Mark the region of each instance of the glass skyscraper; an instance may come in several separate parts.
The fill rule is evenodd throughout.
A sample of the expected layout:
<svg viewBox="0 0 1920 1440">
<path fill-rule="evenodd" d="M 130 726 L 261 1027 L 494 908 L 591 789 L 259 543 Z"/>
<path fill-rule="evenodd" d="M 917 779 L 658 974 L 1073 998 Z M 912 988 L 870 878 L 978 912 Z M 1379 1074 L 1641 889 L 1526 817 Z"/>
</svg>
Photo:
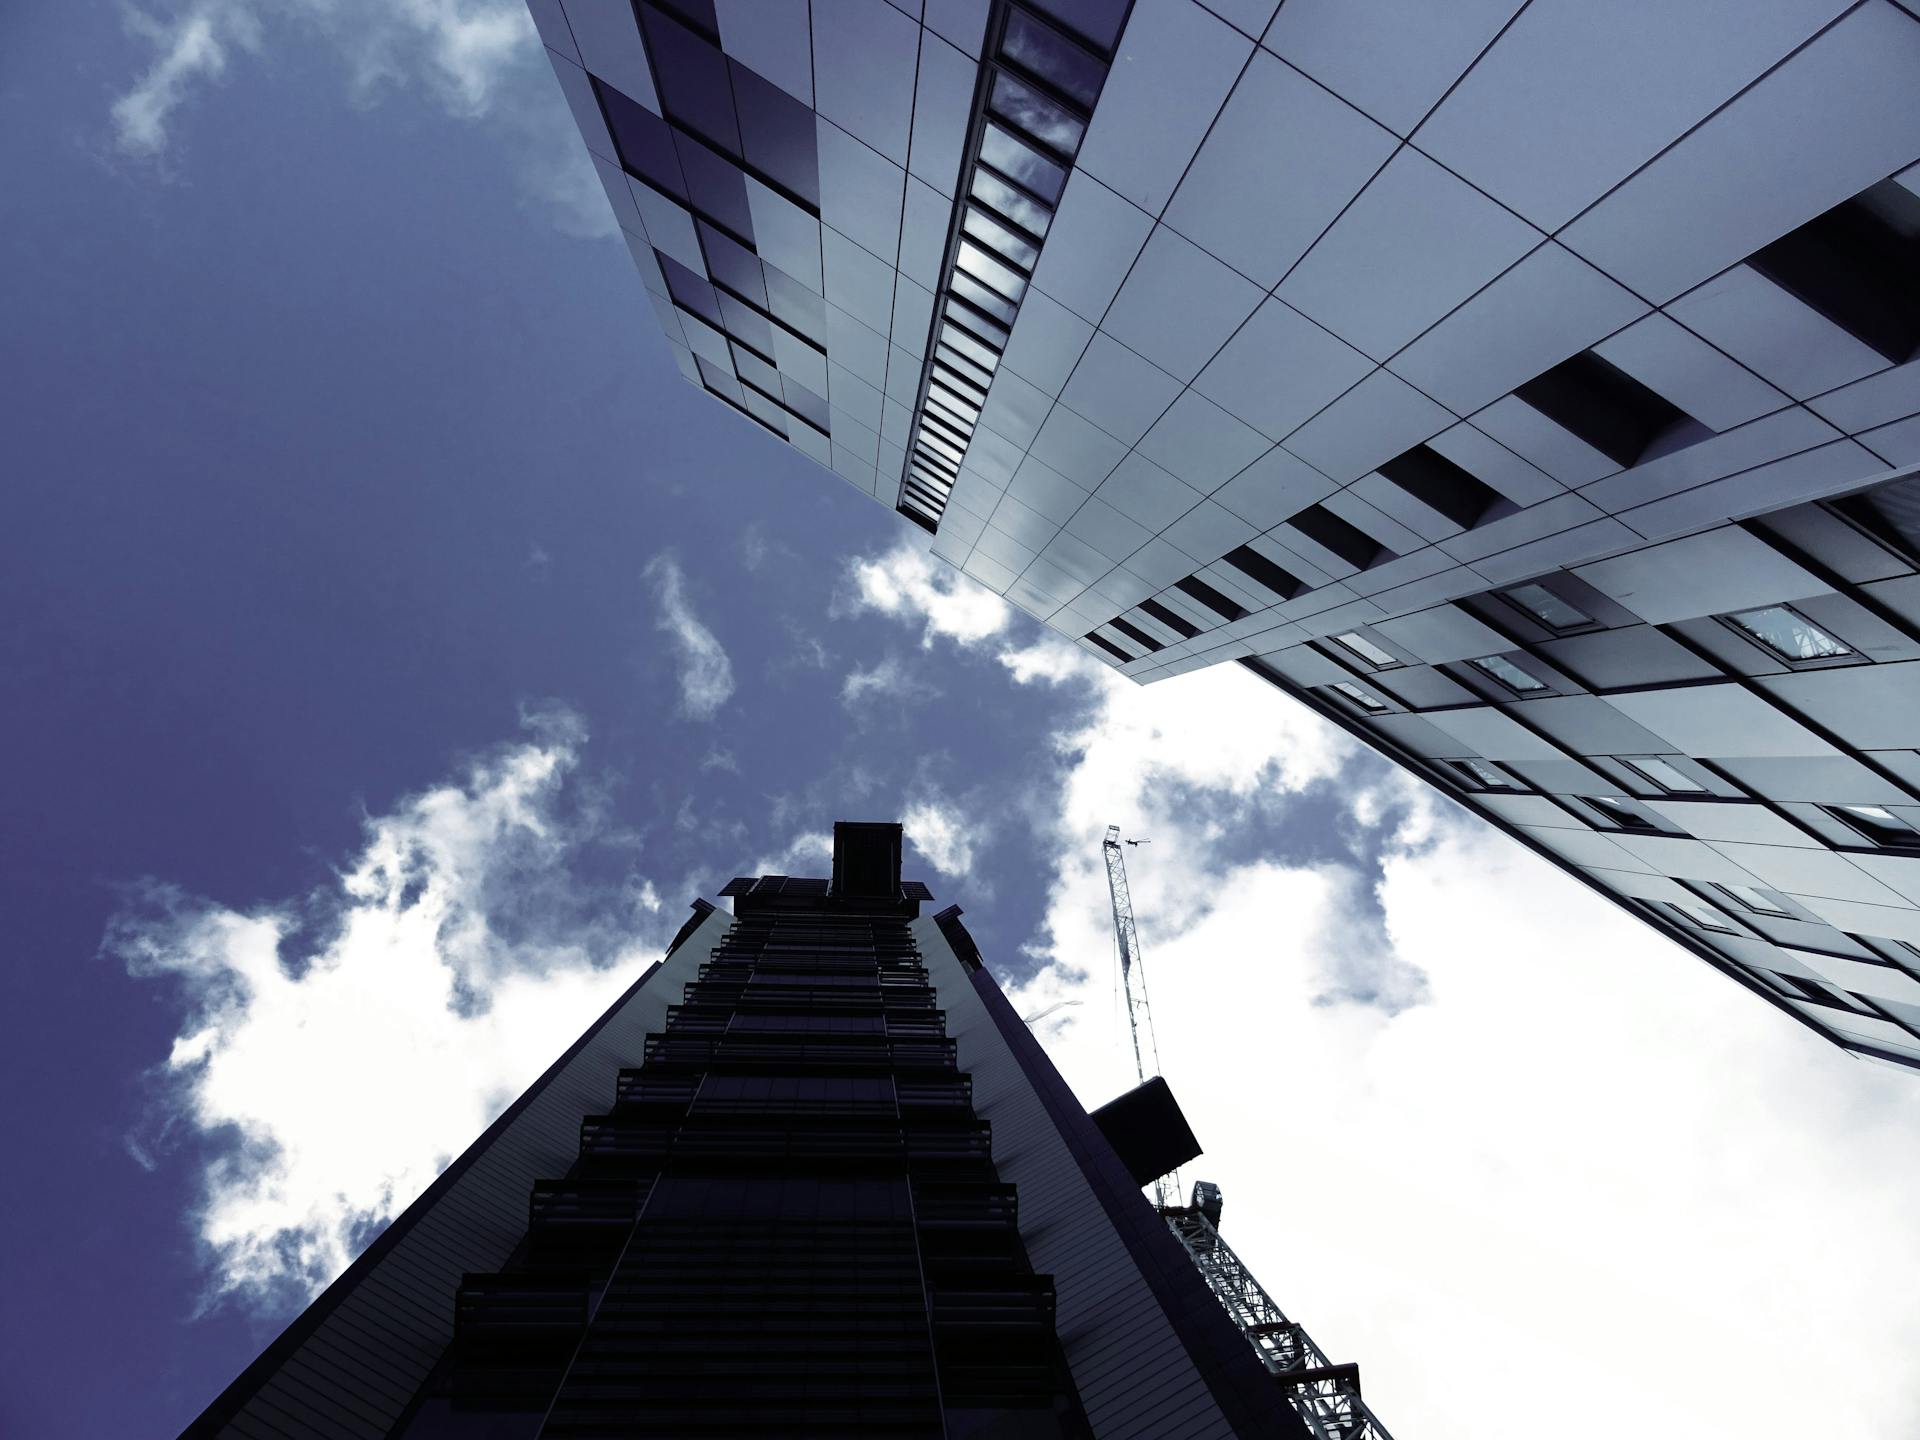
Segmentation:
<svg viewBox="0 0 1920 1440">
<path fill-rule="evenodd" d="M 930 549 L 1101 661 L 1144 683 L 1235 661 L 1405 765 L 1765 1000 L 1856 1054 L 1910 1068 L 1920 1058 L 1920 298 L 1920 13 L 1894 0 L 1783 0 L 1737 8 L 1695 0 L 1631 9 L 1566 0 L 530 0 L 530 7 L 679 367 L 688 380 L 930 533 Z"/>
</svg>

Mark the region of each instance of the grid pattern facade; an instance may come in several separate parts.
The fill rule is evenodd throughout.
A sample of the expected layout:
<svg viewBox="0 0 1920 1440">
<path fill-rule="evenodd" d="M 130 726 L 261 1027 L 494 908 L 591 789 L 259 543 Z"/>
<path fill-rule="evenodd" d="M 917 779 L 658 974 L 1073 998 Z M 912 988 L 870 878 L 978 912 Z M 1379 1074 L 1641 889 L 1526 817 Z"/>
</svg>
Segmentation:
<svg viewBox="0 0 1920 1440">
<path fill-rule="evenodd" d="M 911 905 L 831 904 L 825 883 L 770 878 L 737 885 L 736 920 L 633 1069 L 621 1071 L 612 1110 L 582 1120 L 579 1161 L 564 1178 L 535 1186 L 526 1238 L 502 1272 L 470 1275 L 458 1293 L 456 1334 L 426 1433 L 458 1434 L 457 1416 L 538 1415 L 540 1436 L 684 1435 L 938 1436 L 1000 1423 L 1032 1435 L 1089 1436 L 1054 1336 L 1052 1278 L 1032 1272 L 1020 1240 L 1016 1192 L 995 1173 L 989 1128 L 978 1117 L 909 927 Z"/>
<path fill-rule="evenodd" d="M 726 57 L 817 112 L 793 121 L 819 154 L 821 245 L 862 251 L 863 297 L 822 268 L 822 301 L 873 362 L 862 371 L 827 345 L 827 432 L 776 429 L 934 534 L 932 550 L 1121 672 L 1148 683 L 1232 659 L 1260 669 L 1848 1048 L 1901 1063 L 1920 1061 L 1911 997 L 1913 732 L 1900 718 L 1913 618 L 1902 542 L 1848 517 L 1846 497 L 1920 462 L 1920 14 L 1912 0 L 1788 0 L 1734 9 L 1700 0 L 1622 8 L 1565 0 L 1133 0 L 815 0 L 810 4 L 674 4 Z M 720 275 L 697 195 L 672 209 L 610 136 L 603 106 L 575 107 L 688 377 L 733 401 L 663 257 Z M 651 6 L 536 0 L 532 6 L 570 95 L 603 92 L 626 60 L 636 102 L 678 125 Z M 1775 606 L 1826 613 L 1841 654 L 1781 654 L 1725 616 Z M 1841 526 L 1875 546 L 1861 570 L 1820 559 L 1792 534 Z M 1530 584 L 1585 600 L 1565 634 L 1505 598 Z M 826 185 L 828 159 L 850 137 L 883 186 Z M 1729 584 L 1650 601 L 1677 569 L 1699 565 Z M 884 125 L 842 89 L 852 72 L 891 100 Z M 1508 724 L 1539 727 L 1553 754 L 1518 755 Z M 1553 776 L 1471 769 L 1473 762 L 1579 766 Z M 1780 821 L 1764 834 L 1719 828 L 1759 809 Z M 1725 912 L 1720 884 L 1777 897 Z M 1710 770 L 1727 772 L 1700 792 L 1660 788 Z M 1607 768 L 1630 751 L 1663 766 Z"/>
</svg>

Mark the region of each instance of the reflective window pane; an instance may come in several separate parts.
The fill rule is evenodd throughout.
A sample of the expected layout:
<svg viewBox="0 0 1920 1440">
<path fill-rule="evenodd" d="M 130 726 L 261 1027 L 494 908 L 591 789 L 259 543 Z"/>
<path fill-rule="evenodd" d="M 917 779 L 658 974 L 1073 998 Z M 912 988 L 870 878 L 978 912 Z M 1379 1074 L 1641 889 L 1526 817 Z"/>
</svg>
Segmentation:
<svg viewBox="0 0 1920 1440">
<path fill-rule="evenodd" d="M 937 355 L 941 362 L 966 379 L 972 381 L 983 393 L 992 381 L 991 372 L 983 370 L 964 357 L 948 349 L 943 345 L 937 349 Z"/>
<path fill-rule="evenodd" d="M 1723 617 L 1734 627 L 1782 659 L 1792 662 L 1848 656 L 1853 653 L 1850 648 L 1786 606 L 1770 606 L 1736 613 Z"/>
<path fill-rule="evenodd" d="M 808 108 L 748 68 L 730 60 L 730 69 L 746 163 L 766 178 L 804 200 L 817 211 L 820 201 L 816 119 Z"/>
<path fill-rule="evenodd" d="M 644 4 L 638 7 L 663 109 L 668 118 L 687 127 L 731 155 L 740 156 L 741 147 L 726 59 L 718 48 L 677 21 Z"/>
<path fill-rule="evenodd" d="M 1573 629 L 1594 623 L 1593 618 L 1546 587 L 1536 584 L 1525 584 L 1503 592 L 1507 598 L 1543 624 L 1555 630 Z"/>
<path fill-rule="evenodd" d="M 982 165 L 976 166 L 970 189 L 972 196 L 1034 235 L 1044 238 L 1052 217 L 1050 210 Z"/>
<path fill-rule="evenodd" d="M 967 235 L 990 248 L 997 256 L 1030 273 L 1038 257 L 1038 248 L 977 207 L 969 206 L 963 221 L 963 229 Z"/>
<path fill-rule="evenodd" d="M 977 423 L 980 412 L 978 407 L 965 401 L 954 392 L 942 385 L 929 384 L 927 400 L 929 406 L 936 406 L 945 413 L 953 416 L 958 423 L 970 425 Z"/>
<path fill-rule="evenodd" d="M 1874 805 L 1845 804 L 1823 807 L 1831 814 L 1870 841 L 1879 845 L 1920 846 L 1920 832 L 1885 807 Z"/>
<path fill-rule="evenodd" d="M 1738 933 L 1735 926 L 1721 913 L 1704 902 L 1695 900 L 1666 901 L 1670 908 L 1676 911 L 1687 921 L 1699 928 L 1722 933 Z"/>
<path fill-rule="evenodd" d="M 1395 657 L 1376 644 L 1356 632 L 1347 632 L 1334 637 L 1336 642 L 1376 666 L 1392 666 L 1400 663 Z"/>
<path fill-rule="evenodd" d="M 782 393 L 780 374 L 776 368 L 744 345 L 736 342 L 730 347 L 736 370 L 740 378 L 772 396 L 779 397 Z"/>
<path fill-rule="evenodd" d="M 1011 326 L 1017 314 L 1017 305 L 964 272 L 956 270 L 949 288 L 952 293 L 961 297 L 977 309 L 993 317 L 1005 326 Z"/>
<path fill-rule="evenodd" d="M 1105 63 L 1052 27 L 1016 8 L 1011 9 L 999 53 L 1042 79 L 1090 111 L 1097 100 L 1107 71 Z"/>
<path fill-rule="evenodd" d="M 687 195 L 691 207 L 735 235 L 751 242 L 754 235 L 744 176 L 734 164 L 685 134 L 675 134 L 675 143 L 687 183 Z"/>
<path fill-rule="evenodd" d="M 999 356 L 993 349 L 950 322 L 942 326 L 941 342 L 974 362 L 984 370 L 991 372 L 998 364 Z"/>
<path fill-rule="evenodd" d="M 704 221 L 698 221 L 696 227 L 712 279 L 734 291 L 756 306 L 770 308 L 761 265 L 756 255 Z"/>
<path fill-rule="evenodd" d="M 706 276 L 698 275 L 671 257 L 657 251 L 655 255 L 667 284 L 670 296 L 678 304 L 717 327 L 724 324 L 713 287 Z"/>
<path fill-rule="evenodd" d="M 774 266 L 763 264 L 761 268 L 772 312 L 783 324 L 824 350 L 826 342 L 825 303 L 823 298 Z"/>
<path fill-rule="evenodd" d="M 984 126 L 980 157 L 1002 174 L 1033 193 L 1049 205 L 1056 204 L 1065 183 L 1066 169 L 997 124 L 990 122 Z"/>
<path fill-rule="evenodd" d="M 1752 887 L 1738 884 L 1722 883 L 1717 888 L 1745 907 L 1758 913 L 1781 916 L 1790 914 L 1764 892 Z"/>
<path fill-rule="evenodd" d="M 684 200 L 687 192 L 674 144 L 673 130 L 666 122 L 618 90 L 596 79 L 594 84 L 618 152 L 625 167 L 662 191 Z"/>
<path fill-rule="evenodd" d="M 1605 820 L 1620 828 L 1636 830 L 1653 830 L 1657 828 L 1652 821 L 1642 814 L 1629 799 L 1614 797 L 1583 797 L 1586 804 L 1593 808 Z"/>
<path fill-rule="evenodd" d="M 1387 709 L 1386 703 L 1358 686 L 1345 682 L 1336 682 L 1330 687 L 1352 702 L 1370 713 L 1383 711 Z"/>
<path fill-rule="evenodd" d="M 971 331 L 1003 350 L 1010 335 L 1008 328 L 992 320 L 973 309 L 957 298 L 950 296 L 945 309 L 947 314 Z"/>
<path fill-rule="evenodd" d="M 1035 6 L 1093 44 L 1096 48 L 1110 53 L 1113 49 L 1127 11 L 1127 0 L 1032 0 Z"/>
<path fill-rule="evenodd" d="M 1624 760 L 1626 764 L 1660 788 L 1671 793 L 1706 793 L 1706 787 L 1664 760 L 1657 757 L 1634 757 Z"/>
<path fill-rule="evenodd" d="M 1004 71 L 996 74 L 990 98 L 990 110 L 996 116 L 1055 151 L 1071 159 L 1076 154 L 1085 132 L 1084 122 L 1029 84 Z"/>
<path fill-rule="evenodd" d="M 790 377 L 782 376 L 782 387 L 785 403 L 822 432 L 830 432 L 829 406 L 825 400 L 806 387 Z"/>
<path fill-rule="evenodd" d="M 1025 277 L 995 257 L 976 243 L 963 239 L 959 247 L 958 263 L 980 281 L 1007 296 L 1017 304 L 1023 297 L 1026 286 Z"/>
<path fill-rule="evenodd" d="M 985 388 L 977 385 L 966 377 L 937 359 L 933 373 L 936 380 L 959 396 L 976 405 L 984 404 Z"/>
<path fill-rule="evenodd" d="M 1464 773 L 1469 780 L 1482 787 L 1493 789 L 1513 789 L 1513 782 L 1504 774 L 1487 762 L 1474 759 L 1463 759 L 1449 762 Z"/>
<path fill-rule="evenodd" d="M 1513 662 L 1501 656 L 1493 656 L 1474 659 L 1470 663 L 1508 688 L 1519 693 L 1528 693 L 1547 690 L 1546 684 Z"/>
<path fill-rule="evenodd" d="M 770 321 L 762 314 L 726 291 L 720 291 L 718 297 L 726 331 L 764 356 L 771 357 L 774 351 L 773 327 Z"/>
</svg>

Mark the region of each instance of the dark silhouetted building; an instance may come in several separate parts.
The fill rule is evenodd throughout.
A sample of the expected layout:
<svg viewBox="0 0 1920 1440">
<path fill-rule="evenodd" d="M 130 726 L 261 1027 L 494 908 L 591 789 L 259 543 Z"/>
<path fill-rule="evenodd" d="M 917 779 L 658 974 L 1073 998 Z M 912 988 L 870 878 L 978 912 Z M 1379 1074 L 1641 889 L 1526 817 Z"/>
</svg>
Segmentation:
<svg viewBox="0 0 1920 1440">
<path fill-rule="evenodd" d="M 1920 1067 L 1920 479 L 1920 16 L 1911 0 L 1615 5 L 1543 0 L 531 0 L 529 5 L 678 366 L 689 381 L 923 528 L 938 555 L 1102 662 L 1145 684 L 1237 661 L 1387 754 L 1774 1005 L 1860 1056 Z"/>
<path fill-rule="evenodd" d="M 1139 1188 L 1138 1168 L 1191 1159 L 1195 1146 L 1162 1081 L 1145 1104 L 1122 1106 L 1131 1135 L 1125 1162 L 1067 1088 L 981 962 L 956 906 L 924 918 L 925 886 L 901 879 L 898 824 L 838 824 L 831 879 L 736 878 L 730 915 L 703 901 L 659 961 L 467 1150 L 190 1428 L 189 1434 L 267 1440 L 507 1440 L 511 1437 L 911 1437 L 1012 1440 L 1042 1437 L 1305 1436 L 1278 1383 Z"/>
</svg>

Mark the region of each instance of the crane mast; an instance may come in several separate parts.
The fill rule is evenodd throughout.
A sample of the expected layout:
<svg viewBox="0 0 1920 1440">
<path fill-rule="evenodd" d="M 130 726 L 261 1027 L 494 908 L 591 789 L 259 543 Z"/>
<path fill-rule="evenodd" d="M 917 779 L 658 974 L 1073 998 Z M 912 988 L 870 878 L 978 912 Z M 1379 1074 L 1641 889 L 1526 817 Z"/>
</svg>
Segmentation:
<svg viewBox="0 0 1920 1440">
<path fill-rule="evenodd" d="M 1218 1186 L 1198 1181 L 1189 1204 L 1177 1204 L 1178 1171 L 1154 1181 L 1156 1209 L 1216 1297 L 1275 1380 L 1284 1386 L 1289 1403 L 1315 1440 L 1392 1440 L 1361 1397 L 1357 1365 L 1331 1363 L 1299 1325 L 1289 1319 L 1217 1232 L 1222 1199 Z M 1154 1075 L 1161 1071 L 1122 847 L 1121 831 L 1118 825 L 1109 825 L 1103 844 L 1121 983 L 1125 993 L 1131 1042 L 1139 1081 L 1147 1081 L 1146 1053 L 1152 1053 Z M 1145 1052 L 1140 1039 L 1143 1021 L 1148 1036 Z"/>
</svg>

